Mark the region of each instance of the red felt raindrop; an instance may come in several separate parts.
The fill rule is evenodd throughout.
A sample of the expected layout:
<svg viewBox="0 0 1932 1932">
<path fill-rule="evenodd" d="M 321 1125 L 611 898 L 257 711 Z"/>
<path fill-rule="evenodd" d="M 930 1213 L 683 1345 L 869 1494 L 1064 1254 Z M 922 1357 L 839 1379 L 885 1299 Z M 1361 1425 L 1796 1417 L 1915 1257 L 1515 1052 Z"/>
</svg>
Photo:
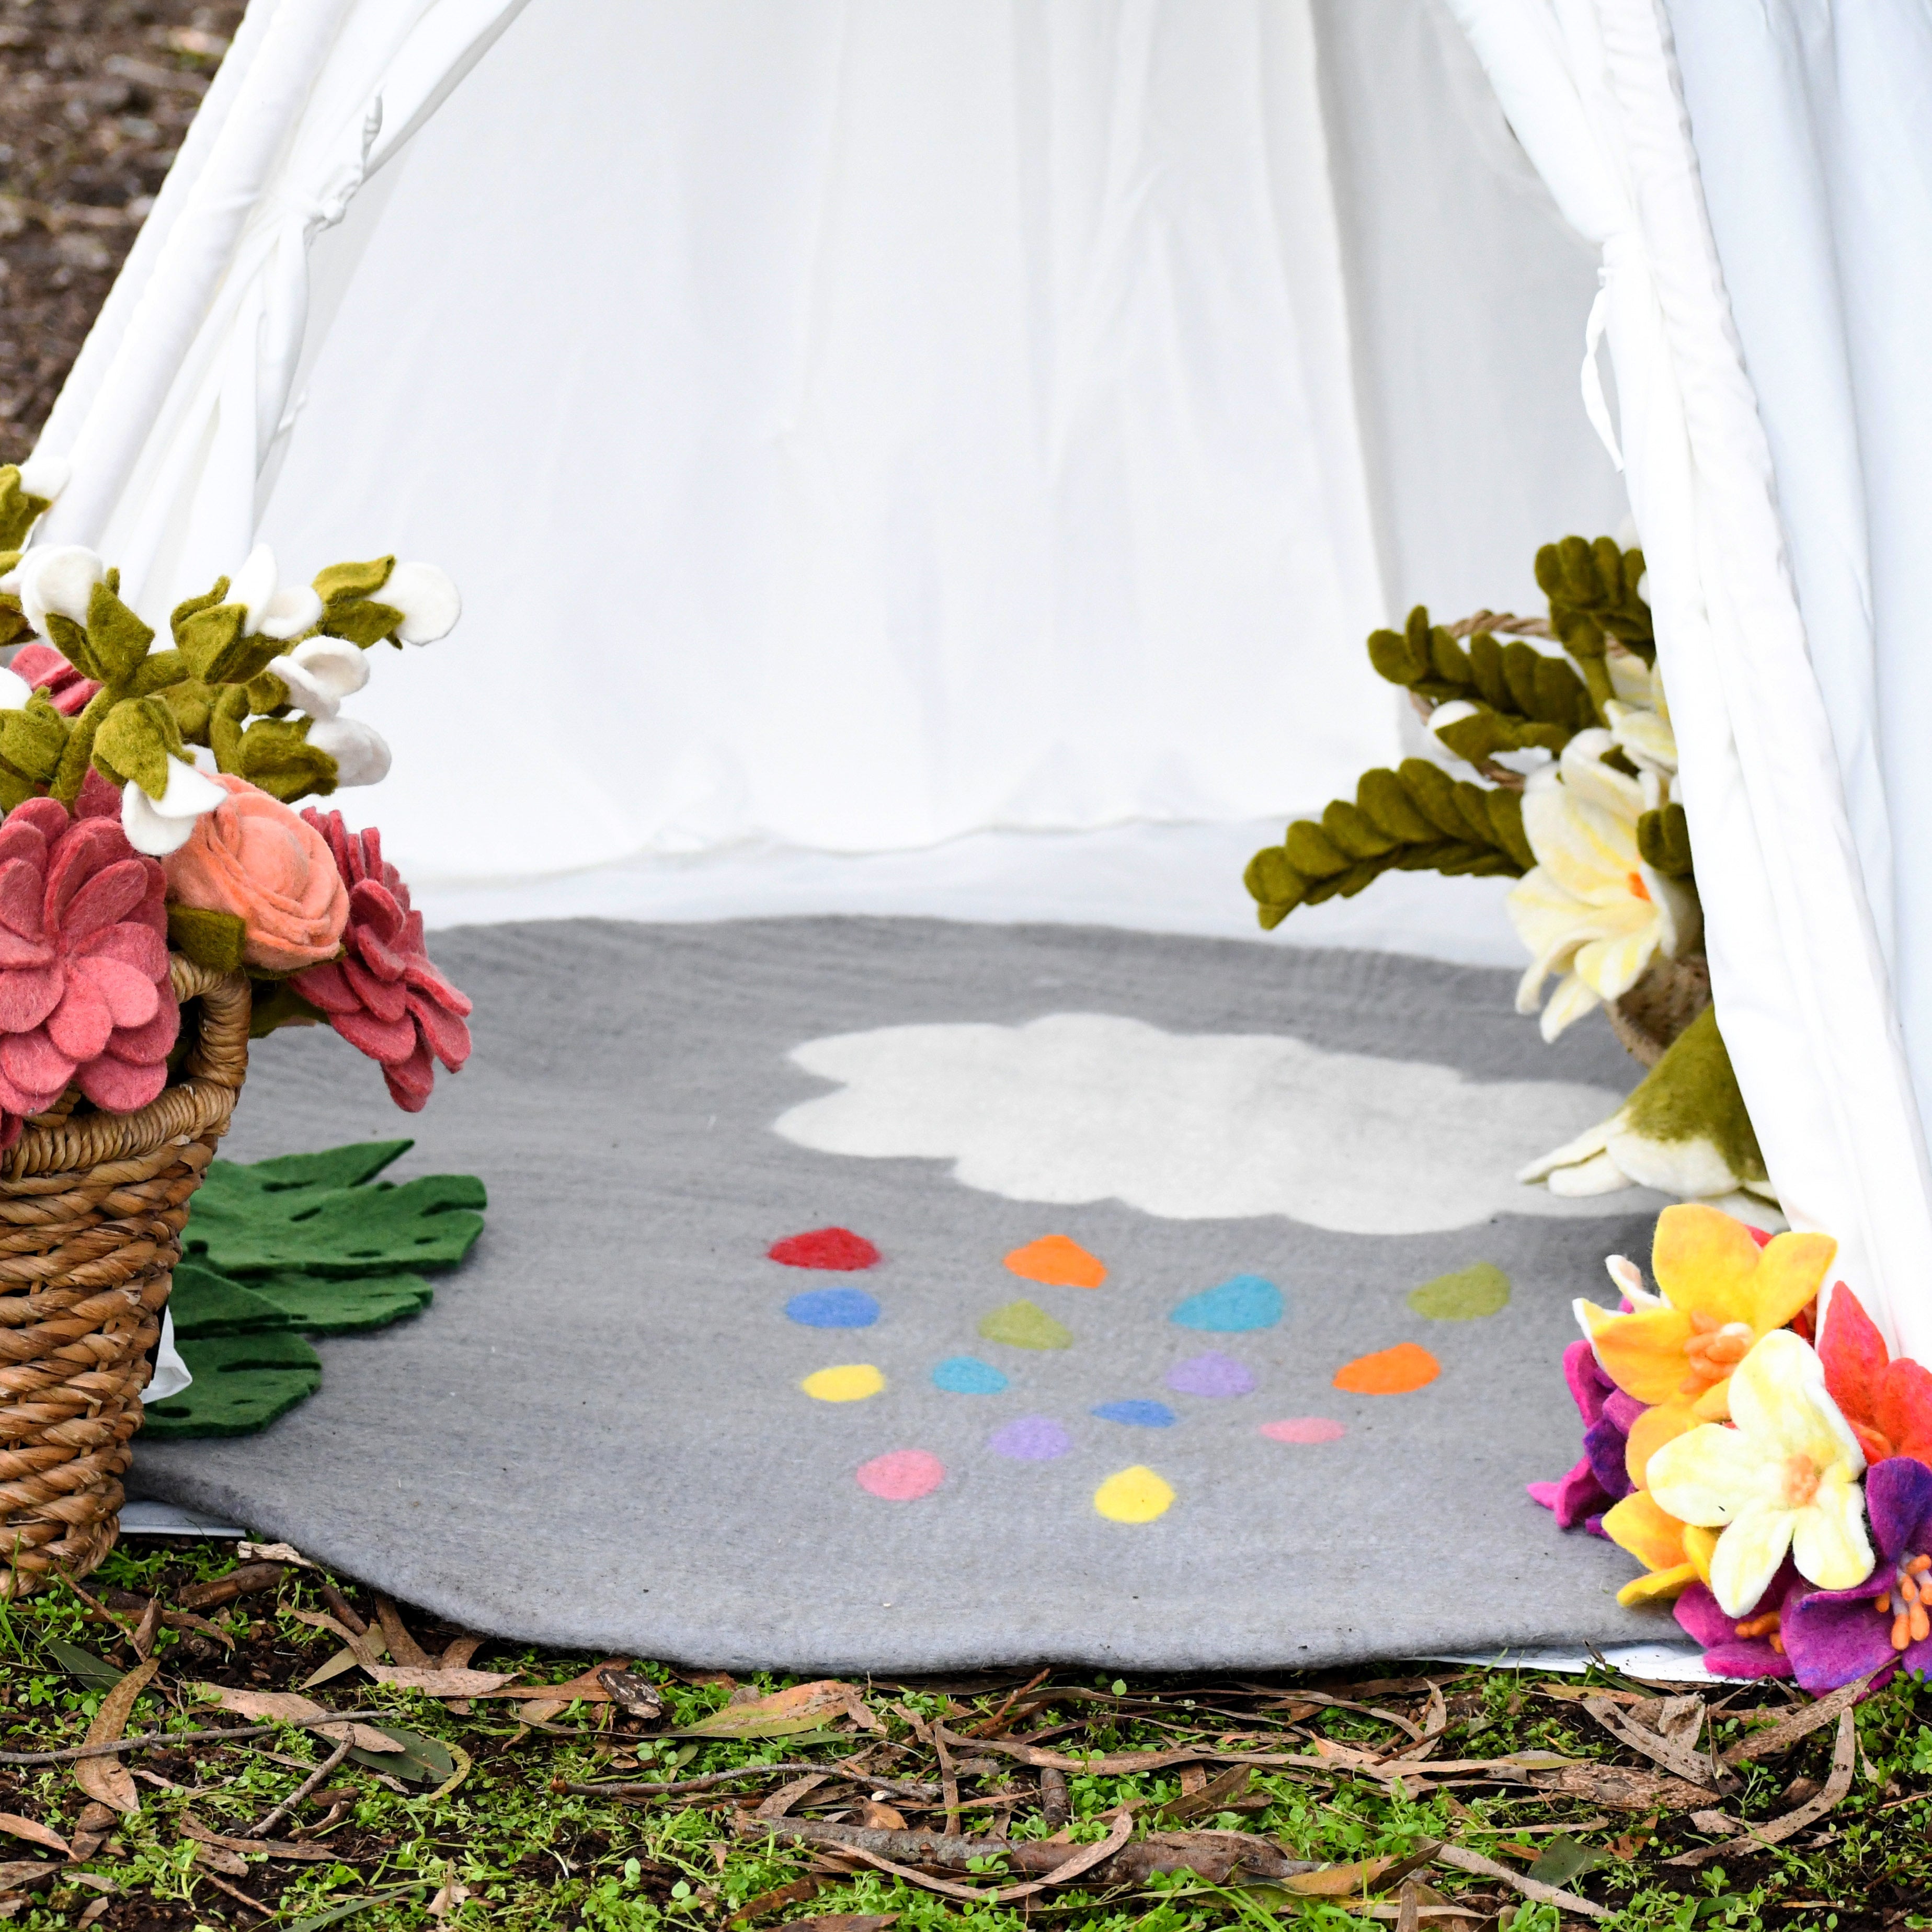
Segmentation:
<svg viewBox="0 0 1932 1932">
<path fill-rule="evenodd" d="M 832 1226 L 802 1233 L 778 1240 L 767 1250 L 770 1258 L 786 1265 L 809 1269 L 849 1271 L 871 1268 L 880 1260 L 880 1250 L 868 1240 L 845 1228 Z"/>
</svg>

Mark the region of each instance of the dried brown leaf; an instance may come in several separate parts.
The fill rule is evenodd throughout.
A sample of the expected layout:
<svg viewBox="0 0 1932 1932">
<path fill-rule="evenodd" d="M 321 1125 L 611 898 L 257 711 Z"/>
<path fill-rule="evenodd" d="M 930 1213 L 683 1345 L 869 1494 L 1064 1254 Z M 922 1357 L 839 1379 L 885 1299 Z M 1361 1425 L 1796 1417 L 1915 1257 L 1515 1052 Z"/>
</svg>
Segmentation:
<svg viewBox="0 0 1932 1932">
<path fill-rule="evenodd" d="M 492 1672 L 436 1665 L 410 1666 L 376 1664 L 364 1666 L 369 1676 L 376 1682 L 441 1698 L 470 1697 L 482 1695 L 500 1688 L 517 1673 Z"/>
<path fill-rule="evenodd" d="M 1796 1809 L 1760 1826 L 1731 1820 L 1720 1814 L 1708 1814 L 1708 1822 L 1700 1820 L 1700 1828 L 1710 1831 L 1732 1830 L 1738 1834 L 1720 1844 L 1700 1847 L 1665 1861 L 1672 1866 L 1696 1866 L 1718 1856 L 1772 1846 L 1790 1838 L 1831 1812 L 1850 1791 L 1857 1755 L 1856 1720 L 1850 1704 L 1840 1708 L 1830 1775 L 1823 1791 Z"/>
<path fill-rule="evenodd" d="M 257 1691 L 203 1683 L 192 1687 L 214 1700 L 223 1711 L 261 1721 L 278 1721 L 306 1724 L 328 1716 L 327 1708 L 295 1692 Z M 392 1754 L 398 1748 L 394 1742 L 380 1730 L 362 1724 L 328 1724 L 320 1726 L 321 1735 L 337 1742 L 346 1734 L 358 1748 L 382 1754 Z"/>
<path fill-rule="evenodd" d="M 730 1704 L 688 1727 L 666 1735 L 753 1738 L 777 1737 L 815 1730 L 843 1715 L 865 1730 L 881 1730 L 880 1720 L 866 1707 L 855 1686 L 832 1678 L 815 1682 Z"/>
<path fill-rule="evenodd" d="M 46 1826 L 12 1814 L 0 1813 L 0 1833 L 42 1846 L 65 1858 L 70 1856 L 69 1842 Z"/>
<path fill-rule="evenodd" d="M 1366 1892 L 1375 1880 L 1396 1862 L 1395 1858 L 1385 1856 L 1365 1861 L 1329 1865 L 1311 1872 L 1288 1875 L 1275 1882 L 1298 1896 L 1340 1898 Z"/>
<path fill-rule="evenodd" d="M 1861 1700 L 1868 1691 L 1871 1678 L 1870 1675 L 1832 1692 L 1815 1702 L 1786 1714 L 1768 1726 L 1747 1736 L 1724 1752 L 1722 1761 L 1729 1766 L 1778 1755 L 1815 1730 L 1829 1724 Z"/>
<path fill-rule="evenodd" d="M 410 1634 L 394 1604 L 386 1598 L 376 1598 L 378 1620 L 394 1662 L 400 1667 L 421 1670 L 431 1667 L 432 1661 Z"/>
<path fill-rule="evenodd" d="M 137 1814 L 140 1808 L 136 1789 L 128 1768 L 118 1758 L 104 1756 L 80 1761 L 74 1767 L 75 1783 L 88 1796 L 126 1816 Z M 122 1737 L 136 1700 L 158 1670 L 158 1663 L 150 1658 L 127 1674 L 105 1695 L 86 1735 L 86 1744 L 116 1742 Z"/>
</svg>

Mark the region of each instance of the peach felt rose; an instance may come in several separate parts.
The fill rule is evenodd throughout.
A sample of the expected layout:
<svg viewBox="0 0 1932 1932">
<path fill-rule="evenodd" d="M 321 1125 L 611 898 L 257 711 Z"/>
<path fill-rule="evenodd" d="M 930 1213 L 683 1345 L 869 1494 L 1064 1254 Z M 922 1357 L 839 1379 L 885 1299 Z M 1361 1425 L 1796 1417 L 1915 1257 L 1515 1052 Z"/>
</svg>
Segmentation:
<svg viewBox="0 0 1932 1932">
<path fill-rule="evenodd" d="M 338 952 L 349 912 L 349 895 L 326 840 L 290 808 L 238 777 L 220 773 L 213 781 L 232 794 L 226 802 L 196 820 L 190 839 L 164 860 L 170 898 L 185 906 L 239 916 L 247 928 L 244 956 L 248 964 L 272 972 L 297 971 L 329 959 Z"/>
</svg>

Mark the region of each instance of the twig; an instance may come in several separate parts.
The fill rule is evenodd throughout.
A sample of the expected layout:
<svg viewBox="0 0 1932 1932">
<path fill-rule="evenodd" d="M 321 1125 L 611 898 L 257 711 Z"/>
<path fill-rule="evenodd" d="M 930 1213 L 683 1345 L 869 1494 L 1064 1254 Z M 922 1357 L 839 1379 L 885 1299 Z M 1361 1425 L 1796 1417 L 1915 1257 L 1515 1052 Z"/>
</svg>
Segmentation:
<svg viewBox="0 0 1932 1932">
<path fill-rule="evenodd" d="M 958 1778 L 945 1742 L 936 1726 L 931 1734 L 940 1774 L 942 1797 L 946 1830 L 952 1834 L 959 1831 L 959 1798 Z"/>
<path fill-rule="evenodd" d="M 211 1885 L 266 1918 L 273 1918 L 278 1916 L 275 1908 L 266 1906 L 202 1866 L 197 1865 L 194 1873 L 195 1878 Z"/>
<path fill-rule="evenodd" d="M 34 1753 L 0 1751 L 0 1765 L 40 1766 L 112 1755 L 155 1744 L 170 1745 L 215 1741 L 237 1742 L 273 1733 L 284 1729 L 326 1729 L 334 1725 L 358 1721 L 394 1721 L 392 1713 L 374 1710 L 321 1714 L 310 1720 L 284 1720 L 277 1723 L 246 1726 L 212 1728 L 183 1732 L 154 1731 L 118 1740 Z"/>
<path fill-rule="evenodd" d="M 911 1797 L 932 1800 L 941 1796 L 940 1787 L 932 1784 L 891 1779 L 842 1771 L 836 1766 L 806 1762 L 756 1765 L 667 1782 L 612 1781 L 580 1783 L 554 1779 L 550 1787 L 554 1794 L 595 1796 L 624 1798 L 679 1794 L 743 1778 L 768 1775 L 789 1775 L 814 1772 L 844 1778 L 847 1781 Z"/>
<path fill-rule="evenodd" d="M 332 1614 L 356 1636 L 366 1636 L 369 1627 L 335 1586 L 324 1580 L 318 1585 L 318 1593 Z"/>
<path fill-rule="evenodd" d="M 89 1593 L 66 1570 L 57 1564 L 50 1566 L 52 1574 L 87 1606 L 115 1625 L 132 1640 L 138 1627 L 101 1603 Z"/>
<path fill-rule="evenodd" d="M 1612 1916 L 1608 1910 L 1578 1896 L 1516 1873 L 1500 1863 L 1459 1845 L 1439 1845 L 1434 1856 L 1437 1862 L 1466 1871 L 1502 1881 L 1534 1901 L 1549 1904 L 1601 1922 Z"/>
<path fill-rule="evenodd" d="M 976 1738 L 998 1734 L 1006 1726 L 1010 1714 L 1019 1699 L 1030 1694 L 1052 1674 L 1051 1665 L 1038 1672 L 1031 1679 L 1010 1694 L 996 1712 L 957 1735 Z"/>
<path fill-rule="evenodd" d="M 320 1766 L 316 1768 L 292 1795 L 255 1824 L 248 1827 L 236 1835 L 244 1838 L 268 1837 L 274 1826 L 292 1814 L 296 1807 L 316 1790 L 345 1760 L 353 1745 L 352 1736 L 344 1738 Z"/>
</svg>

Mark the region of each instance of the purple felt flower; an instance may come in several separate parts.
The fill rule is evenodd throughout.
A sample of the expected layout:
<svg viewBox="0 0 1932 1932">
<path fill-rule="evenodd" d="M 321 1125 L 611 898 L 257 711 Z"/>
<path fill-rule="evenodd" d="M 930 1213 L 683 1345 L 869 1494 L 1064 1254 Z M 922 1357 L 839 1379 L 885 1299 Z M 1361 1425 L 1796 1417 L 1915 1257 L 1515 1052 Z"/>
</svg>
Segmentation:
<svg viewBox="0 0 1932 1932">
<path fill-rule="evenodd" d="M 1526 1485 L 1531 1498 L 1556 1512 L 1560 1527 L 1566 1530 L 1583 1526 L 1600 1534 L 1595 1519 L 1634 1490 L 1624 1465 L 1628 1430 L 1642 1407 L 1618 1390 L 1600 1368 L 1589 1342 L 1580 1340 L 1569 1345 L 1562 1359 L 1565 1378 L 1584 1424 L 1583 1456 L 1562 1479 Z"/>
<path fill-rule="evenodd" d="M 1795 1671 L 1784 1643 L 1784 1618 L 1791 1606 L 1809 1587 L 1788 1557 L 1760 1600 L 1744 1617 L 1734 1619 L 1723 1611 L 1710 1589 L 1701 1582 L 1693 1583 L 1676 1599 L 1673 1612 L 1678 1623 L 1703 1650 L 1705 1668 L 1715 1676 L 1790 1678 Z"/>
<path fill-rule="evenodd" d="M 1868 1472 L 1864 1502 L 1878 1562 L 1867 1582 L 1852 1589 L 1810 1593 L 1786 1610 L 1783 1633 L 1798 1683 L 1814 1695 L 1839 1688 L 1876 1670 L 1876 1688 L 1889 1682 L 1896 1669 L 1932 1670 L 1932 1469 L 1912 1457 L 1896 1456 L 1877 1462 Z"/>
</svg>

